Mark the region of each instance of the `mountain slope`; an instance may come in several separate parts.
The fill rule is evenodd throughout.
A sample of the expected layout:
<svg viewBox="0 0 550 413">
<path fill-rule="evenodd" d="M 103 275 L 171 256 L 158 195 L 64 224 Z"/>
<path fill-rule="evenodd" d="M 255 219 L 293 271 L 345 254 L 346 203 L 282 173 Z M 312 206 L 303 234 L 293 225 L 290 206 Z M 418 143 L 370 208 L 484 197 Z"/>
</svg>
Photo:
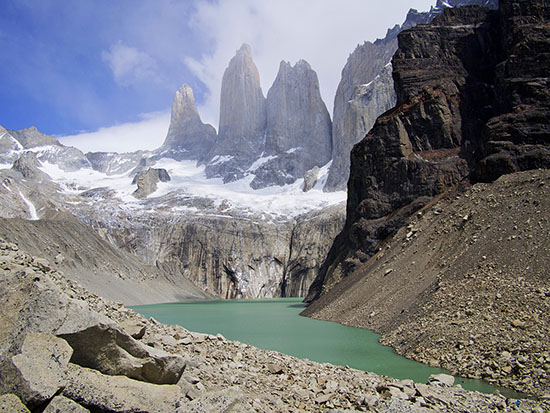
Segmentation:
<svg viewBox="0 0 550 413">
<path fill-rule="evenodd" d="M 202 299 L 210 297 L 185 278 L 172 273 L 165 272 L 145 263 L 135 256 L 115 247 L 103 239 L 94 231 L 79 222 L 68 214 L 58 213 L 51 219 L 32 220 L 16 219 L 0 219 L 0 238 L 18 245 L 20 249 L 30 254 L 46 259 L 49 265 L 62 271 L 72 280 L 77 282 L 105 298 L 133 305 L 193 299 Z"/>
<path fill-rule="evenodd" d="M 455 374 L 485 379 L 499 385 L 541 395 L 550 391 L 550 382 L 547 367 L 550 344 L 547 338 L 550 333 L 550 276 L 547 269 L 550 259 L 550 170 L 538 170 L 505 175 L 492 184 L 477 184 L 461 194 L 451 191 L 413 216 L 381 250 L 304 311 L 304 315 L 382 332 L 382 343 L 393 346 L 399 353 L 411 358 L 448 369 Z"/>
</svg>

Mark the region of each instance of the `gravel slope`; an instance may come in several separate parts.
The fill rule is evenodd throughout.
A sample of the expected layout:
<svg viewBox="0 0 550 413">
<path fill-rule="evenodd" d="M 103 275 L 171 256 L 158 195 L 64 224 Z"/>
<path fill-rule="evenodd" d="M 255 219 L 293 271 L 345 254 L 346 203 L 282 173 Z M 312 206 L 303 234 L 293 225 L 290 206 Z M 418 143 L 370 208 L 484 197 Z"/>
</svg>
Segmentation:
<svg viewBox="0 0 550 413">
<path fill-rule="evenodd" d="M 382 342 L 393 346 L 397 352 L 410 358 L 448 369 L 457 374 L 487 380 L 498 385 L 541 396 L 550 393 L 550 270 L 550 170 L 537 170 L 503 176 L 491 184 L 478 184 L 461 193 L 447 193 L 412 218 L 408 226 L 404 228 L 373 257 L 365 263 L 358 263 L 359 269 L 305 310 L 304 315 L 382 332 Z"/>
</svg>

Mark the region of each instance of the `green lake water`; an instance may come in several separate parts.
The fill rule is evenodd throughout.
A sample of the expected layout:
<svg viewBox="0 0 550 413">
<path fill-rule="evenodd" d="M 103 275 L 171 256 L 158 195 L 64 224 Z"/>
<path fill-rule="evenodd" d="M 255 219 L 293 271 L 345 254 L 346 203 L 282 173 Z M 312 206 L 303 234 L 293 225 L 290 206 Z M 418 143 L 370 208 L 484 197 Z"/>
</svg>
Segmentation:
<svg viewBox="0 0 550 413">
<path fill-rule="evenodd" d="M 305 305 L 297 298 L 282 298 L 284 299 L 205 301 L 161 304 L 131 307 L 138 312 L 166 324 L 178 324 L 191 331 L 213 334 L 221 333 L 225 338 L 253 345 L 262 349 L 273 350 L 301 358 L 354 368 L 400 379 L 412 379 L 416 382 L 426 383 L 431 374 L 446 373 L 446 371 L 409 360 L 394 353 L 390 347 L 379 345 L 379 335 L 368 330 L 349 327 L 336 323 L 317 320 L 299 316 Z M 481 380 L 457 378 L 455 382 L 467 389 L 488 393 L 492 393 L 496 388 Z M 500 392 L 509 397 L 520 397 L 520 394 L 499 388 Z"/>
</svg>

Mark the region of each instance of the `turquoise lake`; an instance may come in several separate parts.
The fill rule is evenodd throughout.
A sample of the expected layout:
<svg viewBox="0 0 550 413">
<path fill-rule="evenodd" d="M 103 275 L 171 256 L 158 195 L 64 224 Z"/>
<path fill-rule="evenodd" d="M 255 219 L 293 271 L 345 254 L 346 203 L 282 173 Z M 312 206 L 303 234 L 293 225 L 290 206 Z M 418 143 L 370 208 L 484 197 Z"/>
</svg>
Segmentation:
<svg viewBox="0 0 550 413">
<path fill-rule="evenodd" d="M 409 360 L 398 355 L 389 347 L 380 345 L 378 341 L 379 335 L 368 330 L 349 327 L 336 323 L 311 319 L 298 315 L 305 307 L 300 298 L 285 298 L 283 299 L 207 301 L 172 303 L 131 307 L 136 311 L 166 324 L 178 324 L 191 331 L 213 334 L 221 334 L 228 339 L 250 344 L 262 349 L 273 350 L 301 358 L 343 366 L 347 365 L 353 368 L 402 379 L 412 379 L 416 382 L 426 383 L 430 374 L 447 373 L 443 370 Z M 484 381 L 469 379 L 457 378 L 455 382 L 467 389 L 490 393 L 497 389 Z M 519 397 L 519 394 L 508 390 L 498 389 L 509 397 Z"/>
</svg>

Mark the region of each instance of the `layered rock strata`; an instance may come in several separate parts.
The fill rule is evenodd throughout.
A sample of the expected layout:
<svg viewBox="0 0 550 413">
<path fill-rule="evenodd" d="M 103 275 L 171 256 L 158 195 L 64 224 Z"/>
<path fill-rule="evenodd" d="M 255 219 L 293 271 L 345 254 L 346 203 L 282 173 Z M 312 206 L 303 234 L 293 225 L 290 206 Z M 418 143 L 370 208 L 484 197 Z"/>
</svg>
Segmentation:
<svg viewBox="0 0 550 413">
<path fill-rule="evenodd" d="M 428 385 L 393 379 L 351 369 L 306 361 L 271 351 L 263 351 L 242 343 L 228 341 L 220 335 L 214 336 L 190 332 L 181 327 L 163 325 L 152 319 L 148 320 L 119 304 L 106 301 L 68 281 L 60 274 L 40 266 L 33 257 L 21 253 L 14 255 L 12 245 L 0 242 L 0 253 L 3 263 L 0 284 L 0 300 L 4 310 L 0 315 L 3 327 L 0 342 L 2 361 L 0 368 L 0 409 L 14 411 L 43 410 L 49 412 L 57 407 L 69 411 L 147 411 L 151 412 L 270 411 L 318 411 L 328 409 L 395 411 L 425 410 L 430 411 L 479 411 L 511 408 L 503 396 L 468 392 L 457 386 L 452 386 L 453 378 L 442 375 L 432 377 Z M 160 361 L 162 356 L 178 361 L 169 366 L 178 372 L 171 382 L 179 378 L 176 384 L 160 384 L 128 377 L 134 370 L 119 371 L 114 375 L 100 367 L 104 363 L 123 369 L 137 362 L 155 363 Z M 86 333 L 93 339 L 102 338 L 107 351 L 98 359 L 100 366 L 85 367 L 75 353 L 93 356 L 98 349 L 86 341 L 65 340 L 59 330 L 70 331 L 76 337 Z M 548 402 L 521 400 L 518 411 L 547 410 Z M 140 339 L 133 339 L 122 326 L 136 325 L 145 330 Z M 124 351 L 129 345 L 150 355 L 134 358 Z M 113 334 L 103 335 L 95 328 L 81 330 L 86 325 L 106 328 Z M 168 366 L 160 365 L 162 372 Z M 121 354 L 127 359 L 119 360 Z"/>
<path fill-rule="evenodd" d="M 375 123 L 377 117 L 394 106 L 396 102 L 396 96 L 393 85 L 391 59 L 398 47 L 397 38 L 400 31 L 422 24 L 428 23 L 447 8 L 474 5 L 481 5 L 494 9 L 498 8 L 498 0 L 469 0 L 441 1 L 437 0 L 436 7 L 427 12 L 419 12 L 413 9 L 409 11 L 405 21 L 401 26 L 397 25 L 388 31 L 385 38 L 377 40 L 373 43 L 367 41 L 355 49 L 350 55 L 342 72 L 342 76 L 334 100 L 333 125 L 332 133 L 334 150 L 333 161 L 325 189 L 331 191 L 344 189 L 349 178 L 350 164 L 350 153 L 354 145 L 362 139 Z"/>
<path fill-rule="evenodd" d="M 378 250 L 385 239 L 395 233 L 409 215 L 424 205 L 435 195 L 465 180 L 491 180 L 502 174 L 519 170 L 550 166 L 550 153 L 547 129 L 550 119 L 545 104 L 548 98 L 547 90 L 539 88 L 548 79 L 548 65 L 531 65 L 532 59 L 544 59 L 547 43 L 539 41 L 548 30 L 548 6 L 535 2 L 524 1 L 513 7 L 510 2 L 501 2 L 501 11 L 492 11 L 479 7 L 448 9 L 430 25 L 412 28 L 399 34 L 399 48 L 393 59 L 395 86 L 398 100 L 396 107 L 379 118 L 365 139 L 355 146 L 351 157 L 352 165 L 349 183 L 346 226 L 336 241 L 308 297 L 311 301 L 356 266 L 355 260 L 365 261 Z M 504 67 L 518 67 L 517 50 L 524 50 L 522 75 Z"/>
<path fill-rule="evenodd" d="M 323 258 L 327 253 L 336 234 L 342 229 L 344 218 L 344 205 L 337 205 L 299 216 L 295 219 L 270 221 L 243 216 L 217 215 L 190 216 L 175 218 L 171 216 L 132 216 L 127 218 L 119 217 L 115 223 L 107 222 L 104 217 L 81 216 L 85 221 L 112 243 L 170 274 L 181 274 L 206 292 L 224 298 L 248 298 L 304 296 L 320 268 Z"/>
</svg>

